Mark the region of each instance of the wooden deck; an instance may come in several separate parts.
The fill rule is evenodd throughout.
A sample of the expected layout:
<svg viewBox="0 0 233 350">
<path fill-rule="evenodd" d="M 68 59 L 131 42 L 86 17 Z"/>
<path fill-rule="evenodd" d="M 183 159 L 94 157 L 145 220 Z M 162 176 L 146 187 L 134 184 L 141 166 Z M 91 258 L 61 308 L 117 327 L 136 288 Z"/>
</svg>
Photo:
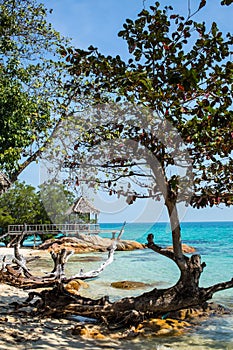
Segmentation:
<svg viewBox="0 0 233 350">
<path fill-rule="evenodd" d="M 90 233 L 97 234 L 100 232 L 100 228 L 99 224 L 32 224 L 30 225 L 27 224 L 23 225 L 9 225 L 8 228 L 8 234 L 11 235 L 19 235 L 23 232 L 27 233 L 28 234 L 44 234 L 48 233 L 55 234 L 61 233 L 65 234 L 80 233 Z"/>
<path fill-rule="evenodd" d="M 90 234 L 111 233 L 113 238 L 118 231 L 113 231 L 101 230 L 99 224 L 32 224 L 30 225 L 27 224 L 23 225 L 8 225 L 8 235 L 19 235 L 23 233 L 30 235 L 53 234 L 57 234 L 61 233 L 68 236 L 74 236 L 79 233 L 86 234 Z"/>
</svg>

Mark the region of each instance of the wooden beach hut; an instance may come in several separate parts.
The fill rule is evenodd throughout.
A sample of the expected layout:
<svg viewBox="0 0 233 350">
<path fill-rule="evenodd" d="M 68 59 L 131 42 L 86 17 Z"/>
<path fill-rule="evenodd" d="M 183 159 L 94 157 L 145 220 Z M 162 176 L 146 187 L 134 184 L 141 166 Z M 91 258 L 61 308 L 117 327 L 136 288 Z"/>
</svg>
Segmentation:
<svg viewBox="0 0 233 350">
<path fill-rule="evenodd" d="M 95 223 L 95 225 L 98 221 L 98 214 L 101 212 L 96 208 L 95 208 L 93 204 L 88 201 L 85 197 L 81 196 L 75 202 L 68 210 L 66 213 L 69 217 L 69 223 Z"/>
</svg>

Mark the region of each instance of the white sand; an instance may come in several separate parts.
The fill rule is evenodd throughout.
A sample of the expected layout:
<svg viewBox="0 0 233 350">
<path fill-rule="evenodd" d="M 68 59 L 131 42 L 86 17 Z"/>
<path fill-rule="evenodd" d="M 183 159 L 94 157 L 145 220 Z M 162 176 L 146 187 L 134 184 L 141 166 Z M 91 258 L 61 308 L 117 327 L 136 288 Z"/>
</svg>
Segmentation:
<svg viewBox="0 0 233 350">
<path fill-rule="evenodd" d="M 49 318 L 43 319 L 17 314 L 14 312 L 14 308 L 9 304 L 14 301 L 21 302 L 25 300 L 27 296 L 27 292 L 15 288 L 4 284 L 0 284 L 0 350 L 15 349 L 26 349 L 30 350 L 35 349 L 67 349 L 88 349 L 99 350 L 105 348 L 105 346 L 112 349 L 119 348 L 119 343 L 116 341 L 112 341 L 108 342 L 82 339 L 80 336 L 71 334 L 72 329 L 79 323 L 76 321 L 67 319 L 59 320 Z"/>
<path fill-rule="evenodd" d="M 20 254 L 26 257 L 35 256 L 39 255 L 42 256 L 50 254 L 45 250 L 40 250 L 32 248 L 20 248 Z M 14 256 L 14 249 L 12 248 L 0 247 L 0 261 L 1 261 L 3 256 L 12 257 Z"/>
<path fill-rule="evenodd" d="M 66 319 L 61 320 L 51 319 L 52 318 L 41 319 L 37 317 L 26 316 L 22 313 L 14 313 L 14 307 L 10 305 L 13 302 L 21 302 L 25 301 L 28 295 L 28 292 L 5 284 L 0 284 L 0 349 L 4 350 L 9 349 L 31 349 L 88 349 L 99 350 L 105 348 L 105 346 L 112 349 L 119 348 L 119 342 L 114 342 L 106 343 L 106 341 L 83 340 L 80 336 L 71 334 L 72 329 L 78 324 L 78 321 Z M 19 250 L 21 254 L 27 257 L 36 256 L 49 256 L 49 252 L 33 249 L 23 248 Z M 8 248 L 0 247 L 0 264 L 4 255 L 6 255 L 9 260 L 13 257 L 13 248 Z"/>
</svg>

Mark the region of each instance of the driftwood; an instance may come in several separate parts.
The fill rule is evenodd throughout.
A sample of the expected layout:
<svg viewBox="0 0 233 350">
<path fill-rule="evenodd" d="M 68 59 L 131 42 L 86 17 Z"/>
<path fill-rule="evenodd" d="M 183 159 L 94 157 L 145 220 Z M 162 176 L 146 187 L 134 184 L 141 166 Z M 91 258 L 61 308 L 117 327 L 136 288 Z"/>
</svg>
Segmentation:
<svg viewBox="0 0 233 350">
<path fill-rule="evenodd" d="M 61 266 L 69 255 L 65 251 L 54 258 L 55 269 L 53 273 L 57 276 L 47 278 L 53 278 L 54 286 L 52 289 L 44 289 L 40 292 L 33 291 L 29 293 L 28 299 L 22 304 L 15 303 L 16 311 L 27 312 L 30 306 L 29 313 L 44 316 L 63 317 L 69 315 L 79 315 L 97 320 L 104 323 L 110 327 L 123 327 L 131 325 L 136 325 L 147 318 L 156 317 L 163 317 L 182 309 L 201 307 L 205 308 L 207 301 L 211 299 L 214 293 L 229 288 L 233 288 L 233 279 L 227 282 L 219 283 L 209 287 L 203 288 L 199 287 L 199 279 L 206 263 L 201 263 L 201 259 L 199 255 L 195 254 L 190 257 L 184 256 L 187 265 L 187 269 L 186 273 L 181 274 L 179 281 L 172 287 L 165 289 L 154 289 L 141 295 L 134 297 L 128 297 L 112 302 L 105 296 L 97 300 L 83 297 L 77 293 L 73 293 L 65 284 L 69 281 L 63 276 L 64 270 Z M 153 235 L 148 235 L 148 248 L 171 259 L 177 264 L 174 253 L 157 245 L 153 241 Z M 90 273 L 91 277 L 95 277 L 95 273 L 99 273 L 101 269 L 110 263 L 113 256 L 114 246 L 109 251 L 108 259 L 99 270 Z M 38 281 L 33 281 L 30 277 L 30 288 L 33 284 L 38 287 Z M 83 278 L 81 271 L 78 275 L 72 276 L 73 279 Z M 25 274 L 25 266 L 21 264 L 19 267 Z M 28 287 L 24 279 L 24 287 Z M 7 269 L 7 265 L 4 265 L 4 269 Z M 46 282 L 46 278 L 42 281 Z"/>
<path fill-rule="evenodd" d="M 2 266 L 0 273 L 0 281 L 4 282 L 17 287 L 25 289 L 30 289 L 52 287 L 62 283 L 66 284 L 73 280 L 80 279 L 78 280 L 92 279 L 98 277 L 101 272 L 109 265 L 113 262 L 114 254 L 117 247 L 117 241 L 119 241 L 122 235 L 125 224 L 125 222 L 117 238 L 113 240 L 111 246 L 108 247 L 108 255 L 106 261 L 98 268 L 91 271 L 85 272 L 81 269 L 79 273 L 69 277 L 65 276 L 65 267 L 70 256 L 74 253 L 72 250 L 68 250 L 64 248 L 57 252 L 53 251 L 50 252 L 54 265 L 54 266 L 51 272 L 46 274 L 42 277 L 34 276 L 27 267 L 26 260 L 20 253 L 20 246 L 25 234 L 23 233 L 15 238 L 13 245 L 14 253 L 14 257 L 11 264 L 6 262 L 6 257 L 3 257 Z"/>
</svg>

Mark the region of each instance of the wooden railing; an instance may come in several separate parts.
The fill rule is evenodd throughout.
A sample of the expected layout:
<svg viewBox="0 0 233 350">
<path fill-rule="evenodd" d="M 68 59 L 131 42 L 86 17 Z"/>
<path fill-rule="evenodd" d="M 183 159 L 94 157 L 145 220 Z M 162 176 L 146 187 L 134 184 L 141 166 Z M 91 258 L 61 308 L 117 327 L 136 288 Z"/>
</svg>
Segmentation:
<svg viewBox="0 0 233 350">
<path fill-rule="evenodd" d="M 8 225 L 8 234 L 11 235 L 19 235 L 24 232 L 24 233 L 29 234 L 39 234 L 37 235 L 49 233 L 56 234 L 60 233 L 67 234 L 83 233 L 92 234 L 97 234 L 101 232 L 99 224 L 26 224 L 24 225 Z"/>
</svg>

